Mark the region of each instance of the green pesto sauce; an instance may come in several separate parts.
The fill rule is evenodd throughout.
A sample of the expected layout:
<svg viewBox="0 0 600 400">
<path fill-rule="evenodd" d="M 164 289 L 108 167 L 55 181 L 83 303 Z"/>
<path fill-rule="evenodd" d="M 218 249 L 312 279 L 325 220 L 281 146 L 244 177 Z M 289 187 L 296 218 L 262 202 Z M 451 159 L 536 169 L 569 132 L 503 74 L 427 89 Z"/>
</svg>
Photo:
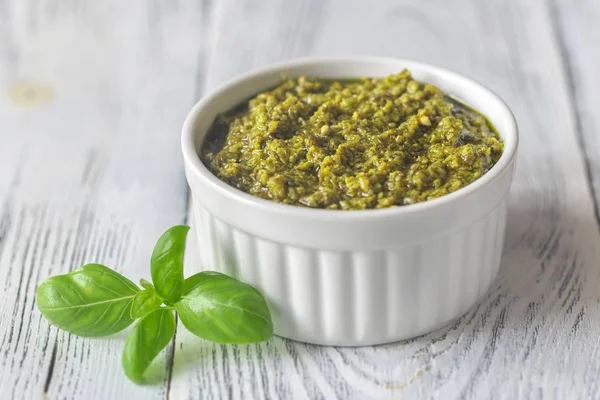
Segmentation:
<svg viewBox="0 0 600 400">
<path fill-rule="evenodd" d="M 307 207 L 348 210 L 381 208 L 411 204 L 439 197 L 465 186 L 482 176 L 499 160 L 504 146 L 492 125 L 485 117 L 459 102 L 432 85 L 413 80 L 409 71 L 405 70 L 400 73 L 383 78 L 367 78 L 356 80 L 328 80 L 304 77 L 294 79 L 286 78 L 275 88 L 261 93 L 227 113 L 217 118 L 203 145 L 201 157 L 204 163 L 215 175 L 228 184 L 252 195 L 282 203 Z"/>
</svg>

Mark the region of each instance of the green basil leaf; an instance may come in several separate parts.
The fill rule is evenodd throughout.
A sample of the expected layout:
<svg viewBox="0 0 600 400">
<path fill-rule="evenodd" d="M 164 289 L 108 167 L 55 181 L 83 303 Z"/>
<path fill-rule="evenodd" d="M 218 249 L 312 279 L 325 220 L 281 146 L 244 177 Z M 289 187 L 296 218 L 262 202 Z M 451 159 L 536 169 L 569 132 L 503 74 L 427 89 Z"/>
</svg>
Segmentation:
<svg viewBox="0 0 600 400">
<path fill-rule="evenodd" d="M 133 299 L 130 314 L 131 318 L 134 319 L 140 318 L 152 311 L 160 307 L 163 301 L 153 288 L 144 290 L 137 292 Z"/>
<path fill-rule="evenodd" d="M 154 289 L 154 287 L 151 283 L 146 280 L 142 278 L 141 280 L 140 278 L 140 286 L 141 286 L 145 289 L 151 290 L 149 289 Z"/>
<path fill-rule="evenodd" d="M 137 383 L 142 383 L 144 373 L 158 354 L 168 345 L 175 333 L 176 325 L 175 319 L 172 311 L 164 308 L 160 308 L 151 312 L 145 316 L 137 323 L 129 334 L 127 338 L 122 357 L 122 365 L 128 378 Z"/>
<path fill-rule="evenodd" d="M 185 280 L 183 294 L 175 306 L 181 321 L 188 330 L 200 337 L 218 343 L 231 344 L 254 343 L 270 339 L 273 334 L 273 328 L 270 311 L 264 297 L 253 287 L 221 273 L 207 271 L 196 274 Z"/>
<path fill-rule="evenodd" d="M 176 302 L 180 297 L 182 293 L 184 279 L 183 270 L 183 260 L 187 234 L 190 228 L 187 226 L 179 225 L 171 228 L 164 233 L 159 239 L 153 251 L 151 259 L 151 273 L 153 282 L 157 292 L 166 302 L 171 303 Z"/>
<path fill-rule="evenodd" d="M 122 330 L 133 322 L 130 313 L 132 301 L 139 289 L 135 284 L 120 274 L 100 264 L 88 264 L 65 275 L 54 276 L 43 282 L 37 289 L 37 304 L 40 311 L 48 321 L 59 328 L 80 336 L 107 336 Z"/>
</svg>

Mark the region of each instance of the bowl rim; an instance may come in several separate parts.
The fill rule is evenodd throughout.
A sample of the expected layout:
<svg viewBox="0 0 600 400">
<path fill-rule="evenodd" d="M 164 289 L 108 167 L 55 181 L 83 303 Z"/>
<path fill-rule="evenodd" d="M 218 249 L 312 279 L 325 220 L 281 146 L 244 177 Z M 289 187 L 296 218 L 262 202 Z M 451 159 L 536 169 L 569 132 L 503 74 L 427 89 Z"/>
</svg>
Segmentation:
<svg viewBox="0 0 600 400">
<path fill-rule="evenodd" d="M 518 149 L 518 127 L 514 115 L 504 100 L 488 87 L 475 80 L 454 71 L 431 64 L 404 58 L 363 56 L 353 57 L 306 57 L 293 59 L 252 70 L 228 81 L 211 92 L 196 103 L 186 117 L 182 128 L 181 145 L 186 167 L 196 177 L 205 181 L 212 189 L 237 202 L 253 208 L 271 213 L 312 220 L 358 221 L 368 219 L 385 219 L 409 214 L 420 213 L 446 205 L 471 194 L 483 187 L 491 184 L 507 169 L 512 165 Z M 503 115 L 499 118 L 509 118 L 509 129 L 503 132 L 504 149 L 500 159 L 489 171 L 473 182 L 453 192 L 434 199 L 407 205 L 377 209 L 355 210 L 335 210 L 304 207 L 280 203 L 255 196 L 242 191 L 222 181 L 207 168 L 201 160 L 195 146 L 195 123 L 198 116 L 205 107 L 226 92 L 245 81 L 259 78 L 288 68 L 341 62 L 354 63 L 360 62 L 379 63 L 399 63 L 406 64 L 408 68 L 415 68 L 451 78 L 465 81 L 488 94 L 500 108 Z"/>
</svg>

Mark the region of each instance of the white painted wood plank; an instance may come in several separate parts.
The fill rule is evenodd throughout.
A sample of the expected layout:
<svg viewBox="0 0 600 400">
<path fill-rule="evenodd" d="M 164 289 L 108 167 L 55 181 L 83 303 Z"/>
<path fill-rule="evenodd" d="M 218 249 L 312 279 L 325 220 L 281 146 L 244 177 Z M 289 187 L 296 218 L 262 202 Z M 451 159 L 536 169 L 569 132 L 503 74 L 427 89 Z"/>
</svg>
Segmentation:
<svg viewBox="0 0 600 400">
<path fill-rule="evenodd" d="M 577 131 L 585 156 L 587 172 L 593 185 L 594 193 L 597 200 L 600 190 L 600 139 L 597 134 L 600 130 L 600 117 L 596 109 L 600 101 L 600 95 L 597 90 L 600 86 L 600 76 L 597 72 L 600 64 L 600 29 L 597 22 L 600 21 L 600 3 L 593 1 L 582 1 L 550 0 L 550 10 L 555 23 L 555 35 L 562 55 L 569 86 L 569 95 L 573 97 L 572 107 L 577 120 Z M 596 219 L 600 218 L 597 211 Z"/>
<path fill-rule="evenodd" d="M 135 386 L 125 378 L 120 365 L 126 331 L 107 339 L 81 339 L 50 327 L 35 307 L 35 289 L 46 277 L 71 270 L 86 262 L 103 262 L 135 280 L 149 277 L 149 259 L 153 243 L 167 227 L 185 221 L 187 194 L 179 148 L 179 131 L 184 117 L 196 98 L 202 69 L 199 57 L 202 41 L 203 2 L 167 1 L 33 1 L 7 0 L 0 2 L 0 391 L 5 399 L 38 399 L 46 392 L 47 398 L 76 399 L 165 398 L 173 349 L 162 354 L 154 367 L 156 386 Z"/>
<path fill-rule="evenodd" d="M 235 347 L 212 345 L 182 332 L 178 334 L 171 394 L 174 398 L 312 398 L 471 398 L 599 398 L 597 379 L 600 363 L 597 357 L 600 303 L 599 236 L 581 148 L 575 133 L 576 121 L 568 95 L 568 85 L 554 28 L 550 6 L 544 1 L 513 1 L 439 0 L 423 2 L 382 0 L 377 2 L 347 1 L 268 1 L 258 2 L 221 1 L 217 4 L 214 41 L 210 54 L 207 86 L 212 89 L 240 72 L 296 56 L 365 54 L 406 57 L 446 66 L 480 80 L 501 94 L 513 108 L 521 128 L 521 147 L 515 184 L 511 193 L 507 240 L 500 275 L 484 300 L 452 326 L 411 341 L 385 346 L 353 349 L 311 346 L 276 338 L 265 344 Z M 564 2 L 564 7 L 599 9 L 597 2 Z M 581 32 L 589 26 L 579 19 Z M 583 43 L 579 52 L 591 51 Z M 585 66 L 592 72 L 594 63 Z M 587 149 L 596 158 L 598 153 Z"/>
<path fill-rule="evenodd" d="M 562 0 L 549 0 L 551 14 L 555 23 L 555 34 L 562 57 L 564 68 L 568 83 L 568 94 L 572 100 L 571 104 L 576 120 L 576 132 L 585 156 L 584 161 L 587 179 L 592 182 L 592 193 L 596 203 L 595 218 L 597 225 L 600 220 L 600 139 L 597 135 L 600 131 L 600 114 L 595 110 L 600 102 L 600 95 L 597 90 L 600 86 L 600 77 L 598 70 L 600 59 L 600 4 L 594 1 L 581 1 L 573 2 Z M 595 362 L 580 369 L 581 379 L 589 388 L 590 397 L 597 397 L 600 392 L 597 363 Z M 585 331 L 588 347 L 582 358 L 582 365 L 589 359 L 595 361 L 598 357 L 599 340 L 597 333 L 597 327 L 593 324 L 588 324 Z M 582 301 L 587 304 L 586 311 L 597 315 L 599 299 L 598 290 L 598 279 L 596 278 L 585 284 L 590 287 Z M 597 259 L 595 269 L 590 265 L 589 270 L 598 276 Z"/>
</svg>

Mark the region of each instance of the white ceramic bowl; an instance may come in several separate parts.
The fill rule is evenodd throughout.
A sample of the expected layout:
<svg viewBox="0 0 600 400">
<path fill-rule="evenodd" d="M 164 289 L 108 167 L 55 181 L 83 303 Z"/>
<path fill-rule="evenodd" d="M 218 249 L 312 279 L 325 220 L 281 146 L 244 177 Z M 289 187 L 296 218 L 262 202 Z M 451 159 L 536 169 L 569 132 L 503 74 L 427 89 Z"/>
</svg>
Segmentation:
<svg viewBox="0 0 600 400">
<path fill-rule="evenodd" d="M 228 83 L 205 98 L 193 107 L 183 126 L 182 145 L 187 179 L 193 195 L 193 207 L 203 268 L 224 272 L 257 287 L 266 297 L 271 308 L 276 335 L 314 344 L 353 346 L 380 344 L 414 337 L 442 327 L 463 314 L 482 297 L 497 274 L 502 251 L 507 207 L 507 196 L 512 179 L 518 139 L 516 122 L 507 105 L 487 88 L 461 75 L 432 66 L 407 60 L 362 57 L 346 59 L 306 59 L 289 62 L 246 74 Z M 483 177 L 456 192 L 430 201 L 394 208 L 359 211 L 343 211 L 312 209 L 280 204 L 246 194 L 222 182 L 205 167 L 197 155 L 203 139 L 216 116 L 255 94 L 278 83 L 282 74 L 293 77 L 301 75 L 330 78 L 377 77 L 399 72 L 405 68 L 410 69 L 416 79 L 436 85 L 488 116 L 505 141 L 505 150 L 498 163 Z"/>
</svg>

